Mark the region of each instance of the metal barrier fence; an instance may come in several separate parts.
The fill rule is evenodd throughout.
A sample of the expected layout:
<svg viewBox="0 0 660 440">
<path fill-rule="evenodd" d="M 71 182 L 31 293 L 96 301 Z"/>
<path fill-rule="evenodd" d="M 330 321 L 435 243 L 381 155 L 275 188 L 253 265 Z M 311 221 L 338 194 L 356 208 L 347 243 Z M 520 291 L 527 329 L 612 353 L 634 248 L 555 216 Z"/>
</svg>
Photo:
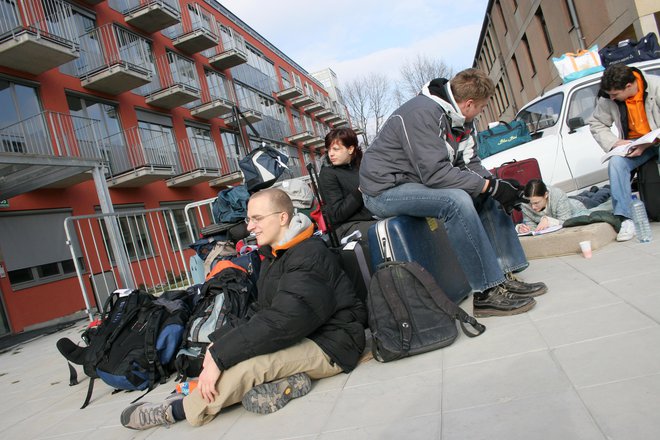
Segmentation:
<svg viewBox="0 0 660 440">
<path fill-rule="evenodd" d="M 3 7 L 0 7 L 0 34 L 8 33 L 13 37 L 20 32 L 27 29 L 39 36 L 51 39 L 72 48 L 77 48 L 78 42 L 78 37 L 73 16 L 71 5 L 65 1 L 55 0 L 21 0 L 16 2 L 3 2 Z"/>
<path fill-rule="evenodd" d="M 192 283 L 180 235 L 180 227 L 184 226 L 177 224 L 173 210 L 169 208 L 124 211 L 107 214 L 102 214 L 68 217 L 64 223 L 67 241 L 75 265 L 76 271 L 89 318 L 93 319 L 93 307 L 90 302 L 90 298 L 96 298 L 97 307 L 101 307 L 110 293 L 119 288 L 135 289 L 139 288 L 156 295 L 168 290 L 187 288 Z"/>
</svg>

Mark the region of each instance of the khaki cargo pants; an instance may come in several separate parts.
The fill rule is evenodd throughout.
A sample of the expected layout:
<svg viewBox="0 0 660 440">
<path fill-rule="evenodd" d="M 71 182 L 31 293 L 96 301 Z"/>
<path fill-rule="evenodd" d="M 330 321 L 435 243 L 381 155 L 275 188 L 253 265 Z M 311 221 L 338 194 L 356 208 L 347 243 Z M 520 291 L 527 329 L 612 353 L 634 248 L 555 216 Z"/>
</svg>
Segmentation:
<svg viewBox="0 0 660 440">
<path fill-rule="evenodd" d="M 287 377 L 297 373 L 305 372 L 313 379 L 319 379 L 336 375 L 343 371 L 340 367 L 332 363 L 330 358 L 312 340 L 304 339 L 300 343 L 288 348 L 269 354 L 258 356 L 244 361 L 222 372 L 221 376 L 216 386 L 218 394 L 215 400 L 210 404 L 203 399 L 198 388 L 184 398 L 183 403 L 187 421 L 194 426 L 198 426 L 208 423 L 224 408 L 240 402 L 246 392 L 256 385 L 273 381 Z"/>
</svg>

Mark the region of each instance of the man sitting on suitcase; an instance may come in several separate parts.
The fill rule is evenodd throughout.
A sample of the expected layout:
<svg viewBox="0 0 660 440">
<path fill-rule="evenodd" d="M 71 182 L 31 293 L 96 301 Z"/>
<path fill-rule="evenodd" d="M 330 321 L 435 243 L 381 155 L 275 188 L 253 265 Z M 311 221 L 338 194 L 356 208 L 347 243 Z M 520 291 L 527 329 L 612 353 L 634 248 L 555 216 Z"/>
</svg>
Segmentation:
<svg viewBox="0 0 660 440">
<path fill-rule="evenodd" d="M 122 425 L 134 429 L 145 429 L 186 419 L 194 427 L 210 422 L 225 407 L 242 401 L 247 410 L 264 414 L 278 410 L 291 399 L 307 393 L 311 389 L 310 379 L 319 379 L 350 371 L 355 367 L 365 346 L 366 309 L 356 296 L 350 281 L 331 252 L 320 238 L 312 237 L 314 227 L 308 217 L 295 213 L 291 200 L 282 190 L 271 188 L 255 193 L 248 202 L 248 229 L 256 235 L 261 254 L 265 256 L 258 281 L 258 310 L 249 320 L 221 328 L 210 335 L 211 345 L 206 353 L 197 388 L 187 396 L 174 394 L 161 403 L 137 403 L 126 408 L 121 415 Z"/>
<path fill-rule="evenodd" d="M 525 201 L 520 184 L 495 178 L 481 165 L 477 152 L 473 120 L 483 110 L 494 91 L 494 84 L 486 74 L 476 69 L 468 69 L 458 73 L 452 80 L 435 79 L 426 84 L 420 94 L 402 105 L 392 114 L 365 153 L 360 171 L 360 187 L 367 208 L 377 216 L 383 218 L 401 215 L 437 217 L 443 220 L 452 246 L 475 294 L 473 300 L 475 316 L 511 315 L 527 311 L 535 305 L 534 297 L 546 293 L 547 287 L 542 283 L 527 284 L 512 275 L 526 268 L 528 264 L 508 213 Z"/>
<path fill-rule="evenodd" d="M 660 77 L 653 75 L 645 75 L 638 69 L 621 64 L 615 64 L 608 67 L 602 75 L 599 96 L 593 115 L 587 120 L 592 134 L 601 147 L 607 152 L 613 148 L 626 144 L 660 127 Z M 611 156 L 608 166 L 614 215 L 618 216 L 623 221 L 617 237 L 617 241 L 626 241 L 634 238 L 635 232 L 630 206 L 631 202 L 631 187 L 630 180 L 632 171 L 658 156 L 657 143 L 637 146 L 625 156 Z M 615 135 L 611 129 L 612 125 L 617 127 L 619 136 Z"/>
</svg>

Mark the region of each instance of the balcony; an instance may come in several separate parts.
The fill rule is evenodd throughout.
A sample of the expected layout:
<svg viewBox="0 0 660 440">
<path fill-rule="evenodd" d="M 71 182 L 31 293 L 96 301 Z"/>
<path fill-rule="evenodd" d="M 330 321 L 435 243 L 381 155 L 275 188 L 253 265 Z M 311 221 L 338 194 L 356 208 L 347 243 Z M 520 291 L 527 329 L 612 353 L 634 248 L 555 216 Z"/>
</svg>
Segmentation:
<svg viewBox="0 0 660 440">
<path fill-rule="evenodd" d="M 255 110 L 247 109 L 245 110 L 241 110 L 241 113 L 239 117 L 239 122 L 241 126 L 246 125 L 248 121 L 252 124 L 262 121 L 263 117 L 262 113 Z M 230 126 L 236 127 L 236 116 L 232 114 L 224 117 L 225 123 Z"/>
<path fill-rule="evenodd" d="M 313 103 L 306 105 L 302 106 L 302 110 L 308 113 L 312 113 L 316 112 L 325 108 L 323 104 L 318 102 L 313 102 Z"/>
<path fill-rule="evenodd" d="M 174 0 L 112 0 L 112 3 L 121 5 L 118 9 L 124 14 L 127 23 L 149 34 L 157 32 L 177 24 L 181 22 L 181 15 L 178 2 Z"/>
<path fill-rule="evenodd" d="M 211 139 L 192 138 L 181 141 L 178 149 L 181 160 L 181 174 L 171 178 L 166 181 L 168 187 L 189 187 L 204 182 L 208 182 L 221 176 L 221 168 L 217 150 L 215 144 Z"/>
<path fill-rule="evenodd" d="M 108 186 L 117 188 L 122 187 L 139 187 L 157 181 L 174 176 L 178 167 L 177 160 L 176 145 L 170 134 L 136 126 L 106 138 L 102 140 L 102 147 L 106 152 L 110 165 L 108 171 Z"/>
<path fill-rule="evenodd" d="M 318 136 L 314 136 L 313 138 L 305 142 L 303 142 L 303 145 L 316 148 L 321 147 L 325 145 L 325 140 L 322 138 Z"/>
<path fill-rule="evenodd" d="M 103 2 L 105 0 L 84 0 L 82 1 L 88 5 L 94 6 Z"/>
<path fill-rule="evenodd" d="M 146 97 L 146 103 L 152 105 L 164 108 L 171 109 L 194 101 L 200 99 L 200 89 L 195 67 L 194 62 L 188 59 L 182 57 L 172 52 L 167 52 L 164 56 L 160 57 L 156 60 L 156 65 L 158 73 L 158 84 L 154 84 L 153 89 Z"/>
<path fill-rule="evenodd" d="M 315 101 L 313 97 L 308 95 L 303 95 L 293 99 L 290 101 L 292 105 L 298 108 L 307 105 L 314 103 Z"/>
<path fill-rule="evenodd" d="M 221 32 L 222 38 L 220 44 L 208 55 L 208 59 L 211 66 L 219 70 L 224 70 L 243 64 L 247 62 L 247 51 L 243 37 L 235 34 L 229 35 L 225 32 Z"/>
<path fill-rule="evenodd" d="M 230 95 L 224 79 L 220 75 L 214 74 L 207 74 L 208 91 L 202 88 L 202 96 L 200 104 L 191 108 L 191 115 L 200 118 L 209 120 L 215 117 L 219 117 L 232 111 L 234 105 L 233 101 L 229 99 Z"/>
<path fill-rule="evenodd" d="M 275 97 L 283 101 L 292 99 L 297 98 L 303 95 L 303 90 L 298 87 L 292 86 L 294 87 L 289 87 L 275 93 Z"/>
<path fill-rule="evenodd" d="M 348 126 L 348 120 L 342 117 L 339 117 L 339 119 L 334 121 L 332 123 L 334 127 L 341 127 Z"/>
<path fill-rule="evenodd" d="M 36 75 L 65 64 L 79 57 L 78 37 L 73 19 L 71 5 L 63 1 L 57 0 L 26 0 L 19 2 L 20 10 L 16 8 L 16 2 L 3 2 L 3 6 L 0 10 L 0 66 L 6 67 Z"/>
<path fill-rule="evenodd" d="M 363 129 L 361 128 L 354 128 L 353 131 L 354 129 L 355 134 L 359 136 L 359 135 L 363 135 L 365 133 Z"/>
<path fill-rule="evenodd" d="M 229 185 L 237 184 L 243 181 L 243 175 L 238 164 L 238 160 L 234 157 L 225 157 L 226 164 L 223 162 L 222 175 L 219 177 L 210 181 L 209 186 L 217 188 L 225 187 Z M 229 146 L 225 146 L 225 148 L 235 149 L 234 145 Z"/>
<path fill-rule="evenodd" d="M 316 110 L 315 117 L 320 118 L 326 118 L 329 116 L 334 114 L 334 113 L 330 108 L 323 106 L 323 108 L 317 111 Z"/>
<path fill-rule="evenodd" d="M 0 129 L 0 199 L 7 199 L 43 187 L 66 187 L 92 178 L 89 171 L 99 164 L 103 157 L 100 147 L 99 121 L 70 115 L 46 111 Z"/>
<path fill-rule="evenodd" d="M 113 95 L 117 95 L 149 83 L 152 78 L 152 72 L 150 60 L 150 49 L 147 40 L 114 24 L 108 24 L 81 35 L 81 59 L 75 64 L 83 87 Z"/>
<path fill-rule="evenodd" d="M 195 3 L 187 4 L 187 10 L 190 17 L 184 17 L 182 22 L 167 29 L 163 33 L 173 40 L 174 47 L 186 53 L 191 54 L 197 53 L 217 46 L 220 40 L 218 36 L 217 25 L 214 16 Z"/>
<path fill-rule="evenodd" d="M 324 122 L 329 123 L 334 123 L 342 119 L 343 118 L 339 115 L 333 112 L 328 116 L 326 116 L 323 120 Z"/>
<path fill-rule="evenodd" d="M 300 142 L 304 144 L 315 137 L 313 134 L 308 131 L 300 131 L 295 134 L 286 138 L 286 141 L 293 144 Z"/>
</svg>

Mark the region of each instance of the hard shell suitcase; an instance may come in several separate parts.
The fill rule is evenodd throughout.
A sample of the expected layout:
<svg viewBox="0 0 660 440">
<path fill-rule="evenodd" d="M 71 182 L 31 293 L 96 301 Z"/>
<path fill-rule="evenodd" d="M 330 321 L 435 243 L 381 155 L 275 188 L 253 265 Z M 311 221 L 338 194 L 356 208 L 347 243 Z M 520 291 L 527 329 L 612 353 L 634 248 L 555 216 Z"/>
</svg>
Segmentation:
<svg viewBox="0 0 660 440">
<path fill-rule="evenodd" d="M 458 303 L 467 297 L 471 292 L 471 288 L 466 276 L 452 248 L 442 221 L 435 218 L 426 218 L 406 216 L 396 216 L 379 221 L 369 229 L 369 246 L 373 268 L 386 261 L 415 261 L 431 273 L 438 284 L 454 303 Z"/>
<path fill-rule="evenodd" d="M 542 179 L 540 168 L 538 162 L 535 158 L 531 158 L 518 161 L 514 159 L 513 161 L 504 163 L 500 166 L 489 171 L 496 177 L 502 179 L 510 179 L 518 181 L 523 186 L 533 179 Z M 522 212 L 515 210 L 512 213 L 512 218 L 514 223 L 521 223 L 523 219 Z"/>
<path fill-rule="evenodd" d="M 638 168 L 638 189 L 641 200 L 644 202 L 649 220 L 656 221 L 660 221 L 660 163 L 655 157 Z"/>
</svg>

